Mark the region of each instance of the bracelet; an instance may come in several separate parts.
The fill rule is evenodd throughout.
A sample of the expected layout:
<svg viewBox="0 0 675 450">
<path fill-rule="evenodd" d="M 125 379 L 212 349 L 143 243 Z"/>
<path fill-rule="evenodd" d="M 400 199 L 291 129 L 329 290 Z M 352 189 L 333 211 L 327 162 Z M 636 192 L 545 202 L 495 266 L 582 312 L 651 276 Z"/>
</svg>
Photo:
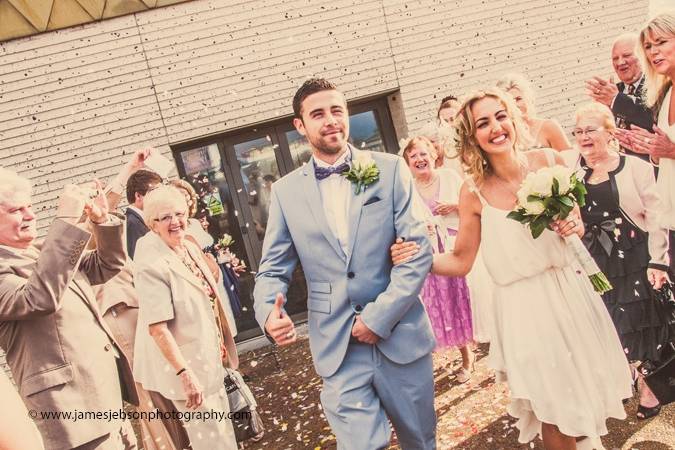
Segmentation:
<svg viewBox="0 0 675 450">
<path fill-rule="evenodd" d="M 186 369 L 185 367 L 181 369 L 176 373 L 176 376 L 178 376 L 187 370 Z"/>
</svg>

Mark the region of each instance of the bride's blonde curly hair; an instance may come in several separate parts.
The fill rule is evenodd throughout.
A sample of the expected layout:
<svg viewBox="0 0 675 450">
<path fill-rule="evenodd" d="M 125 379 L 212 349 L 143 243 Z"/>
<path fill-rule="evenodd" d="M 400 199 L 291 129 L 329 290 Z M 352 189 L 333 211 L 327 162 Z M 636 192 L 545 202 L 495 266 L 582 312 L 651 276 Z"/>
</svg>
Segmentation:
<svg viewBox="0 0 675 450">
<path fill-rule="evenodd" d="M 476 184 L 480 185 L 493 170 L 483 150 L 475 139 L 475 121 L 471 109 L 476 102 L 485 98 L 494 98 L 503 104 L 506 112 L 513 123 L 515 134 L 513 138 L 515 152 L 526 151 L 531 144 L 527 127 L 523 120 L 521 112 L 510 95 L 497 87 L 487 89 L 475 91 L 463 97 L 460 109 L 453 123 L 455 130 L 455 144 L 458 155 L 465 169 L 465 172 L 471 176 Z"/>
</svg>

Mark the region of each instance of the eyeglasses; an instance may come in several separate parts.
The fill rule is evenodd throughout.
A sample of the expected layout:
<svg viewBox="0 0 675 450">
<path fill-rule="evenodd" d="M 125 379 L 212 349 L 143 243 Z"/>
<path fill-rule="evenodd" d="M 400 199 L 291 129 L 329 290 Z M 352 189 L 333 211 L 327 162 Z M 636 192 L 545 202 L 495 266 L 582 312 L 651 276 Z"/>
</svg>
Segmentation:
<svg viewBox="0 0 675 450">
<path fill-rule="evenodd" d="M 169 214 L 165 214 L 155 219 L 155 222 L 159 222 L 164 224 L 168 224 L 172 222 L 174 217 L 179 221 L 183 220 L 186 216 L 186 213 L 182 212 L 175 212 L 177 213 Z"/>
<path fill-rule="evenodd" d="M 592 136 L 596 134 L 596 133 L 605 129 L 604 127 L 600 127 L 596 128 L 576 129 L 572 130 L 572 135 L 576 137 L 582 137 L 585 135 Z"/>
</svg>

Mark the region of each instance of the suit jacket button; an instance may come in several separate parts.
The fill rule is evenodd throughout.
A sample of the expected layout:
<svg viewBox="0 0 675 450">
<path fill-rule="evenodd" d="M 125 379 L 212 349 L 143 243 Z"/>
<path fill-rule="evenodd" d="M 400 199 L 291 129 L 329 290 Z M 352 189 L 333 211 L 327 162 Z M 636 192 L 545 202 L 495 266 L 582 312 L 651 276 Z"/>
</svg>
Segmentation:
<svg viewBox="0 0 675 450">
<path fill-rule="evenodd" d="M 358 304 L 353 304 L 352 307 L 354 312 L 358 314 L 360 314 L 363 310 L 364 309 L 362 305 Z"/>
<path fill-rule="evenodd" d="M 111 344 L 106 344 L 104 348 L 105 351 L 110 351 L 111 349 Z"/>
<path fill-rule="evenodd" d="M 347 276 L 349 279 L 353 279 L 355 277 L 355 273 L 350 271 L 351 272 L 348 272 Z"/>
</svg>

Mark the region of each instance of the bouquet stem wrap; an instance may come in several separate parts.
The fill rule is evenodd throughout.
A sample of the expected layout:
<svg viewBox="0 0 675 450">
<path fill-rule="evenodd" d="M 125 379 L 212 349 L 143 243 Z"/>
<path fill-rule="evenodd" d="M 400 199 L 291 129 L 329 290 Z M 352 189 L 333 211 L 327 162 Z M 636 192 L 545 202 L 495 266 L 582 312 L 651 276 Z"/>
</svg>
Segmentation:
<svg viewBox="0 0 675 450">
<path fill-rule="evenodd" d="M 601 271 L 592 257 L 582 242 L 578 235 L 574 234 L 564 238 L 567 245 L 574 255 L 584 271 L 588 276 L 596 292 L 603 294 L 612 289 L 612 285 L 606 277 Z"/>
</svg>

